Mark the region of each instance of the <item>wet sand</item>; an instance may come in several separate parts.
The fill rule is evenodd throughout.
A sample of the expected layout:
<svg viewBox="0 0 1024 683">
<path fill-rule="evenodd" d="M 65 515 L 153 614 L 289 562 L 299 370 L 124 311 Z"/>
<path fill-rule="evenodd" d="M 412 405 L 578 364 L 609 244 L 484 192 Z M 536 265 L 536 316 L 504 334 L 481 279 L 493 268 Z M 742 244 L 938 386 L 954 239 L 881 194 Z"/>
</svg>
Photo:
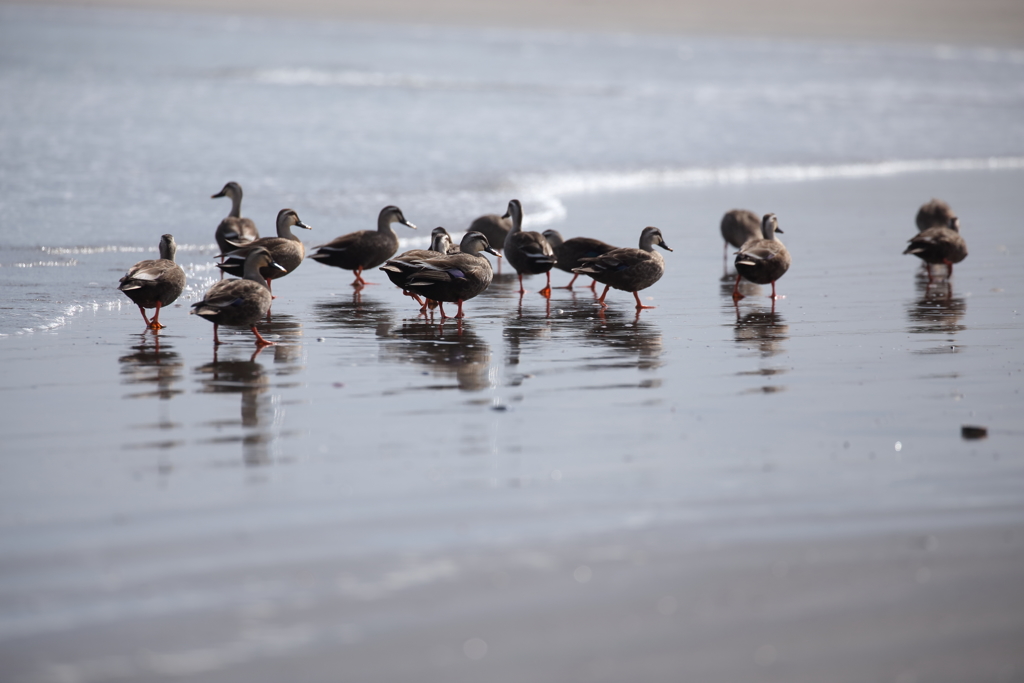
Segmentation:
<svg viewBox="0 0 1024 683">
<path fill-rule="evenodd" d="M 594 0 L 587 2 L 548 2 L 528 0 L 513 3 L 496 0 L 435 0 L 427 3 L 413 0 L 295 0 L 285 3 L 272 0 L 218 0 L 212 3 L 198 0 L 66 0 L 43 4 L 142 8 L 210 13 L 322 18 L 331 20 L 565 30 L 585 30 L 661 34 L 795 38 L 815 40 L 846 40 L 938 43 L 987 46 L 1024 46 L 1024 5 L 1013 0 L 830 0 L 826 2 L 803 0 L 778 0 L 769 3 L 750 0 L 667 2 L 656 0 Z"/>
<path fill-rule="evenodd" d="M 660 226 L 671 247 L 666 277 L 645 294 L 657 308 L 636 315 L 629 296 L 615 291 L 603 316 L 587 290 L 557 291 L 548 307 L 532 277 L 521 300 L 507 271 L 486 294 L 468 303 L 465 323 L 423 320 L 396 288 L 378 283 L 354 297 L 347 274 L 309 262 L 277 284 L 273 321 L 260 330 L 278 344 L 255 355 L 249 332 L 227 332 L 215 355 L 209 324 L 186 315 L 188 301 L 165 312 L 166 331 L 144 332 L 135 307 L 85 311 L 57 332 L 3 338 L 4 433 L 8 450 L 0 482 L 0 658 L 11 681 L 203 680 L 531 680 L 1010 681 L 1024 673 L 1024 606 L 1016 586 L 1024 569 L 1023 434 L 1020 425 L 1024 292 L 1015 256 L 1024 252 L 1016 211 L 1021 171 L 910 174 L 879 178 L 579 195 L 566 199 L 568 218 L 558 229 L 628 244 L 646 223 Z M 777 213 L 794 260 L 773 310 L 762 287 L 734 306 L 716 226 L 723 209 L 735 206 Z M 913 257 L 901 255 L 917 205 L 935 195 L 947 198 L 960 214 L 971 254 L 949 282 L 927 283 Z M 961 440 L 962 423 L 989 427 L 985 441 Z"/>
</svg>

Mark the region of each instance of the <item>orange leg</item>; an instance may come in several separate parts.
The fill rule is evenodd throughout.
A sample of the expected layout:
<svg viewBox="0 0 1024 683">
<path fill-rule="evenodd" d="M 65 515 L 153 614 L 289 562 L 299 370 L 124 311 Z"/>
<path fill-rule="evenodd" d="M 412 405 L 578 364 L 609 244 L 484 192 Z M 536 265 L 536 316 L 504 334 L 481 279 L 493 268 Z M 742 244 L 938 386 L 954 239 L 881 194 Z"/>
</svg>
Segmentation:
<svg viewBox="0 0 1024 683">
<path fill-rule="evenodd" d="M 151 329 L 162 329 L 166 327 L 159 323 L 158 319 L 162 304 L 158 301 L 156 304 L 156 310 L 152 320 L 148 323 L 147 327 Z"/>
<path fill-rule="evenodd" d="M 771 298 L 774 302 L 778 298 L 776 294 L 775 285 L 775 281 L 772 281 L 772 291 Z"/>
<path fill-rule="evenodd" d="M 521 295 L 526 293 L 526 291 L 523 285 L 522 274 L 517 272 L 518 276 L 520 285 L 520 290 L 517 292 L 521 294 Z"/>
<path fill-rule="evenodd" d="M 610 289 L 610 285 L 606 285 L 606 286 L 597 302 L 601 305 L 602 309 L 607 308 L 607 304 L 605 303 L 605 299 L 607 294 Z"/>
<path fill-rule="evenodd" d="M 214 327 L 214 341 L 215 349 L 216 351 L 216 346 L 220 345 L 222 342 L 219 340 L 218 335 L 218 326 L 215 322 Z"/>
<path fill-rule="evenodd" d="M 596 289 L 597 281 L 593 279 L 591 279 L 591 283 L 589 287 L 590 290 L 596 294 Z"/>
<path fill-rule="evenodd" d="M 273 345 L 273 343 L 266 340 L 261 336 L 255 325 L 252 325 L 250 329 L 256 337 L 256 342 L 257 346 L 262 346 Z"/>
<path fill-rule="evenodd" d="M 461 299 L 457 300 L 458 310 L 455 316 L 456 319 L 460 319 L 464 318 L 463 308 L 462 310 L 463 300 Z"/>
<path fill-rule="evenodd" d="M 145 312 L 144 308 L 140 305 L 138 305 L 138 307 L 146 324 L 147 328 L 151 328 L 151 323 Z"/>
<path fill-rule="evenodd" d="M 442 321 L 452 316 L 447 316 L 443 308 L 443 302 L 438 301 L 438 306 L 440 310 L 441 316 Z"/>
<path fill-rule="evenodd" d="M 636 302 L 636 310 L 639 311 L 644 309 L 648 309 L 657 308 L 654 306 L 646 306 L 641 303 L 638 292 L 633 292 Z"/>
<path fill-rule="evenodd" d="M 741 274 L 737 273 L 734 289 L 732 293 L 732 297 L 735 303 L 736 302 L 744 298 L 744 295 L 740 293 L 739 289 L 739 285 L 741 278 Z"/>
<path fill-rule="evenodd" d="M 571 290 L 573 289 L 573 285 L 576 279 L 579 277 L 579 273 L 574 273 L 574 275 L 572 279 L 566 286 L 556 287 L 557 288 L 562 288 L 566 289 Z"/>
<path fill-rule="evenodd" d="M 945 264 L 946 264 L 948 268 L 947 275 L 947 280 L 952 277 L 953 271 L 953 263 L 948 260 L 943 259 Z"/>
<path fill-rule="evenodd" d="M 550 270 L 546 273 L 547 277 L 547 283 L 544 289 L 542 289 L 539 293 L 546 298 L 550 298 L 551 294 L 552 294 L 552 290 L 550 282 Z"/>
</svg>

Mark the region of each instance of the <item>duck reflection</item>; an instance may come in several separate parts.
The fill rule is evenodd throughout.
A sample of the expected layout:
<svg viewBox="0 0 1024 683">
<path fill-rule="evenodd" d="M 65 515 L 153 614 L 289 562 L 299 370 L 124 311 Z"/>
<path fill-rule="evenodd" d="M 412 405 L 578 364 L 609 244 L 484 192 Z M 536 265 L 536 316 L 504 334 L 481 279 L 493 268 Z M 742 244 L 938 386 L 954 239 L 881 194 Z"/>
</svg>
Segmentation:
<svg viewBox="0 0 1024 683">
<path fill-rule="evenodd" d="M 363 330 L 369 328 L 375 328 L 378 337 L 387 337 L 395 323 L 395 312 L 392 308 L 369 297 L 364 297 L 360 291 L 351 296 L 340 296 L 334 299 L 319 301 L 313 305 L 317 321 L 331 327 Z M 415 303 L 410 297 L 409 304 L 412 312 L 416 312 Z"/>
<path fill-rule="evenodd" d="M 440 325 L 420 320 L 406 322 L 390 329 L 381 344 L 381 359 L 392 362 L 411 363 L 422 367 L 436 377 L 455 378 L 459 391 L 480 391 L 491 387 L 493 383 L 490 368 L 492 354 L 489 344 L 473 330 L 471 324 L 459 322 Z M 434 388 L 453 388 L 443 386 Z"/>
<path fill-rule="evenodd" d="M 615 364 L 616 367 L 625 366 L 634 366 L 642 370 L 652 370 L 662 366 L 663 339 L 661 330 L 655 323 L 641 318 L 639 311 L 624 311 L 612 308 L 602 310 L 587 307 L 568 311 L 568 317 L 574 320 L 582 318 L 591 324 L 580 326 L 586 346 L 605 346 L 631 358 L 628 362 Z"/>
<path fill-rule="evenodd" d="M 546 300 L 548 305 L 542 311 L 529 308 L 523 309 L 521 297 L 516 312 L 506 316 L 503 329 L 503 337 L 507 345 L 505 363 L 508 367 L 519 365 L 521 352 L 524 346 L 536 341 L 549 339 L 552 334 L 552 322 L 550 318 L 550 300 Z"/>
<path fill-rule="evenodd" d="M 759 307 L 742 315 L 739 306 L 735 306 L 736 320 L 734 329 L 735 339 L 738 345 L 756 351 L 761 358 L 769 358 L 785 352 L 781 342 L 788 340 L 788 327 L 781 313 L 768 308 Z"/>
<path fill-rule="evenodd" d="M 921 353 L 948 353 L 956 351 L 956 347 L 948 343 L 954 341 L 956 333 L 967 328 L 960 322 L 966 313 L 966 300 L 954 296 L 951 281 L 937 281 L 930 284 L 925 273 L 921 272 L 916 275 L 915 287 L 919 296 L 908 305 L 907 312 L 909 323 L 908 329 L 910 333 L 920 334 L 947 335 L 940 346 L 917 352 Z"/>
<path fill-rule="evenodd" d="M 136 342 L 131 348 L 133 352 L 120 356 L 122 383 L 140 389 L 132 393 L 126 394 L 125 398 L 137 399 L 142 398 L 158 398 L 162 400 L 170 400 L 173 396 L 183 393 L 183 389 L 175 389 L 174 385 L 182 379 L 183 364 L 178 353 L 167 342 L 161 343 L 159 330 L 148 330 L 136 337 Z"/>
<path fill-rule="evenodd" d="M 270 427 L 275 420 L 275 409 L 271 396 L 265 396 L 270 387 L 270 379 L 263 365 L 256 360 L 266 347 L 260 347 L 247 360 L 225 355 L 232 354 L 236 349 L 223 350 L 218 359 L 218 349 L 214 348 L 214 357 L 212 362 L 196 367 L 194 371 L 199 376 L 200 392 L 220 394 L 241 394 L 241 422 L 230 421 L 215 423 L 216 428 L 240 424 L 243 429 L 241 435 L 214 438 L 213 442 L 220 443 L 241 441 L 243 460 L 246 465 L 262 465 L 272 461 L 270 449 L 274 439 Z"/>
<path fill-rule="evenodd" d="M 735 316 L 734 331 L 735 341 L 740 348 L 752 352 L 764 361 L 786 352 L 782 343 L 788 339 L 788 327 L 782 314 L 775 311 L 773 307 L 757 307 L 742 314 L 739 305 L 734 304 Z M 784 374 L 787 369 L 763 363 L 758 369 L 742 371 L 736 374 L 743 376 L 772 377 Z M 744 393 L 777 393 L 785 390 L 785 386 L 780 384 L 769 384 L 749 389 Z"/>
</svg>

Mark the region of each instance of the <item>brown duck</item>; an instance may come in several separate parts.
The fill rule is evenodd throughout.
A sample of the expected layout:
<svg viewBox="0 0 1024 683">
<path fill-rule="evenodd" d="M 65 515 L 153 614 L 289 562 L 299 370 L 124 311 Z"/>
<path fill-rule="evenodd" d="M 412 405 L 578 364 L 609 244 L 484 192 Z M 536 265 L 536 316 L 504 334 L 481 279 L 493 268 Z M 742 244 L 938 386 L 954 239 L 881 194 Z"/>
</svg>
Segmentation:
<svg viewBox="0 0 1024 683">
<path fill-rule="evenodd" d="M 214 325 L 214 344 L 220 344 L 217 334 L 218 325 L 233 325 L 249 327 L 255 336 L 257 346 L 264 346 L 273 344 L 261 336 L 254 324 L 266 315 L 271 305 L 272 297 L 264 272 L 269 269 L 285 271 L 284 267 L 275 262 L 270 252 L 264 247 L 257 246 L 248 250 L 244 264 L 244 275 L 242 279 L 223 280 L 213 285 L 206 293 L 202 300 L 192 305 L 191 313 L 211 321 Z"/>
<path fill-rule="evenodd" d="M 185 286 L 186 278 L 183 270 L 175 261 L 176 245 L 172 234 L 163 234 L 159 244 L 160 259 L 140 261 L 130 268 L 120 280 L 118 288 L 137 305 L 149 329 L 161 329 L 165 327 L 159 321 L 160 308 L 171 304 L 179 297 Z M 156 308 L 152 321 L 147 319 L 145 308 Z"/>
<path fill-rule="evenodd" d="M 574 269 L 575 273 L 586 274 L 606 286 L 598 301 L 603 308 L 607 307 L 605 299 L 610 287 L 633 293 L 635 298 L 637 311 L 655 307 L 642 305 L 637 292 L 653 285 L 663 276 L 665 268 L 664 260 L 660 253 L 654 251 L 655 244 L 668 251 L 673 251 L 665 242 L 660 230 L 655 227 L 645 227 L 641 234 L 638 248 L 624 248 L 614 249 L 600 256 L 583 258 L 581 266 Z"/>
<path fill-rule="evenodd" d="M 502 218 L 512 218 L 512 227 L 504 240 L 503 255 L 517 272 L 520 285 L 519 294 L 525 294 L 522 279 L 523 274 L 547 274 L 547 286 L 539 292 L 548 299 L 551 295 L 550 272 L 557 260 L 553 250 L 541 233 L 521 230 L 523 212 L 520 200 L 512 199 L 509 203 L 507 212 Z"/>
<path fill-rule="evenodd" d="M 433 258 L 404 260 L 392 259 L 381 268 L 402 289 L 411 291 L 437 302 L 457 302 L 458 312 L 454 317 L 460 319 L 464 317 L 462 306 L 464 301 L 471 299 L 487 289 L 494 277 L 490 262 L 479 253 L 485 251 L 500 257 L 490 245 L 483 233 L 467 232 L 460 245 L 461 252 Z M 440 308 L 442 320 L 447 318 L 441 303 Z"/>
<path fill-rule="evenodd" d="M 395 221 L 415 230 L 415 225 L 406 220 L 401 210 L 396 206 L 385 206 L 378 215 L 378 226 L 376 231 L 364 230 L 351 233 L 341 236 L 328 243 L 315 247 L 316 251 L 310 258 L 326 265 L 354 271 L 356 277 L 351 286 L 360 288 L 368 284 L 362 277 L 362 271 L 379 266 L 395 254 L 399 245 L 399 240 L 391 226 Z"/>
<path fill-rule="evenodd" d="M 947 278 L 952 276 L 953 270 L 953 264 L 958 263 L 965 259 L 968 253 L 965 241 L 959 231 L 959 219 L 953 215 L 946 226 L 925 228 L 909 241 L 909 246 L 905 249 L 904 254 L 912 254 L 923 260 L 928 270 L 929 281 L 933 280 L 931 266 L 935 264 L 944 264 L 948 267 Z"/>
<path fill-rule="evenodd" d="M 253 221 L 248 218 L 241 217 L 240 208 L 243 194 L 241 186 L 237 182 L 229 181 L 220 192 L 211 196 L 211 198 L 229 197 L 233 203 L 229 215 L 222 220 L 215 232 L 215 239 L 222 254 L 246 245 L 259 238 L 258 231 Z"/>
<path fill-rule="evenodd" d="M 582 265 L 582 259 L 596 257 L 616 249 L 616 247 L 596 239 L 584 237 L 575 237 L 565 241 L 557 230 L 549 229 L 542 233 L 548 243 L 552 248 L 557 259 L 555 266 L 559 269 L 574 275 L 567 286 L 557 287 L 571 290 L 575 281 L 580 275 L 572 270 Z M 597 281 L 592 279 L 590 289 L 595 290 Z"/>
<path fill-rule="evenodd" d="M 735 302 L 745 297 L 738 291 L 741 278 L 757 284 L 772 284 L 772 301 L 776 300 L 775 282 L 786 273 L 791 263 L 791 257 L 783 243 L 776 238 L 775 234 L 784 232 L 778 227 L 778 221 L 774 214 L 768 213 L 762 219 L 762 237 L 745 243 L 737 253 L 735 260 L 737 275 L 732 296 Z"/>
<path fill-rule="evenodd" d="M 282 209 L 277 216 L 277 237 L 267 237 L 258 239 L 240 248 L 221 254 L 227 260 L 218 266 L 222 271 L 237 277 L 244 277 L 244 269 L 248 254 L 255 248 L 260 247 L 270 252 L 273 260 L 279 267 L 264 267 L 262 271 L 269 291 L 272 280 L 286 275 L 294 270 L 301 264 L 305 254 L 304 244 L 290 231 L 294 225 L 308 230 L 312 228 L 301 221 L 294 209 Z"/>
</svg>

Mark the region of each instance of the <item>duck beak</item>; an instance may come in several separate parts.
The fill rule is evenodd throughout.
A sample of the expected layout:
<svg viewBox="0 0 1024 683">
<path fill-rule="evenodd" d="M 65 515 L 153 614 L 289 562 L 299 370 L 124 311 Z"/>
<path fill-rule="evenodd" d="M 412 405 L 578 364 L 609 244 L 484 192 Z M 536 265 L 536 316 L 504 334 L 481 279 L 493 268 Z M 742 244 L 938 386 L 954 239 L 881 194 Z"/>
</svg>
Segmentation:
<svg viewBox="0 0 1024 683">
<path fill-rule="evenodd" d="M 310 226 L 306 224 L 301 221 L 297 221 L 295 225 L 299 227 L 312 230 L 311 226 Z"/>
<path fill-rule="evenodd" d="M 417 229 L 417 226 L 413 224 L 410 222 L 403 220 L 402 223 L 408 227 L 412 229 Z"/>
<path fill-rule="evenodd" d="M 210 198 L 218 198 L 226 196 L 224 195 L 226 194 L 222 191 L 218 193 L 210 196 L 212 197 Z"/>
<path fill-rule="evenodd" d="M 510 213 L 509 211 L 505 211 L 507 212 L 501 217 L 502 219 L 509 218 L 510 218 Z"/>
<path fill-rule="evenodd" d="M 271 262 L 271 266 L 276 268 L 282 271 L 287 272 L 287 269 L 282 266 L 276 262 Z"/>
<path fill-rule="evenodd" d="M 780 227 L 776 227 L 775 230 L 776 233 L 783 233 L 784 235 L 784 232 Z"/>
<path fill-rule="evenodd" d="M 660 245 L 659 246 L 664 249 L 671 252 L 675 251 L 668 246 L 668 245 L 663 242 L 662 242 L 658 244 Z"/>
<path fill-rule="evenodd" d="M 500 259 L 502 257 L 501 254 L 496 251 L 490 246 L 489 245 L 483 250 L 485 251 L 496 256 L 496 257 Z"/>
</svg>

